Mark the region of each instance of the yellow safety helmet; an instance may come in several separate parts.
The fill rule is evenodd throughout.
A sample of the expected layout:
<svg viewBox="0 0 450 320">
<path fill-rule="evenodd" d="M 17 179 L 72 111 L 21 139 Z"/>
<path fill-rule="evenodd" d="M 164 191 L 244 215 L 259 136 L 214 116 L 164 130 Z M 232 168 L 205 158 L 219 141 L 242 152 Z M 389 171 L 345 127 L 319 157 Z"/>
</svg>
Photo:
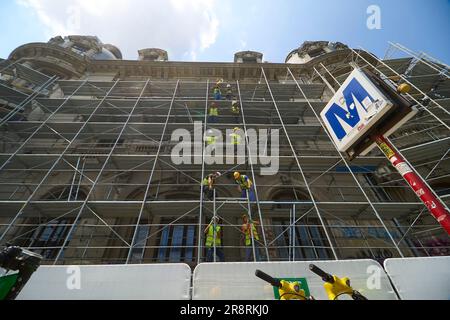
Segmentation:
<svg viewBox="0 0 450 320">
<path fill-rule="evenodd" d="M 405 94 L 409 93 L 411 89 L 411 86 L 410 85 L 406 83 L 403 83 L 399 85 L 397 89 L 398 93 Z"/>
<path fill-rule="evenodd" d="M 241 175 L 239 172 L 234 172 L 234 179 L 239 179 Z"/>
<path fill-rule="evenodd" d="M 235 131 L 239 131 L 241 129 L 238 127 L 236 127 L 232 130 Z"/>
</svg>

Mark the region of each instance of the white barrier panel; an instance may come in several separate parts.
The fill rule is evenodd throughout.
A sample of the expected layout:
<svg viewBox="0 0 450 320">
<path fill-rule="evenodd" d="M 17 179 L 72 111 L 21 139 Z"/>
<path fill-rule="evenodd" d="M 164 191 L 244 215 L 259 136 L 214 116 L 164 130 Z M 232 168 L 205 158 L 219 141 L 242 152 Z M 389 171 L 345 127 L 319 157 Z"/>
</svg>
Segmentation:
<svg viewBox="0 0 450 320">
<path fill-rule="evenodd" d="M 385 260 L 384 265 L 386 271 L 398 293 L 401 299 L 410 300 L 450 300 L 450 255 L 443 257 L 410 258 L 402 259 L 389 259 Z"/>
<path fill-rule="evenodd" d="M 323 287 L 323 282 L 320 277 L 310 271 L 309 266 L 310 262 L 269 262 L 265 263 L 207 263 L 198 265 L 194 271 L 193 282 L 193 300 L 271 300 L 275 299 L 273 287 L 255 276 L 255 270 L 259 269 L 264 272 L 276 278 L 287 279 L 299 279 L 304 278 L 311 294 L 318 300 L 327 300 L 328 298 Z M 326 272 L 341 277 L 350 277 L 353 288 L 359 291 L 369 299 L 376 300 L 389 300 L 398 299 L 383 268 L 374 260 L 347 260 L 345 261 L 317 261 L 311 262 Z"/>
<path fill-rule="evenodd" d="M 90 266 L 41 266 L 34 274 L 18 297 L 19 300 L 168 300 L 186 300 L 190 299 L 191 268 L 185 264 L 155 264 L 151 265 L 112 265 Z"/>
</svg>

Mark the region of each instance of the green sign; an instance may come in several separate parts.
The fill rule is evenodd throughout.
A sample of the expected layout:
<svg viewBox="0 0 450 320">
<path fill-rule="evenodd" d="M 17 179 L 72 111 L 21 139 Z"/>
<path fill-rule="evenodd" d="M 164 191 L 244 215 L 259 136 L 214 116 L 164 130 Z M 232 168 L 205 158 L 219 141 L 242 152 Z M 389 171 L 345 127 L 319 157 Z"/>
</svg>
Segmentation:
<svg viewBox="0 0 450 320">
<path fill-rule="evenodd" d="M 1 277 L 0 278 L 0 300 L 4 300 L 10 291 L 14 286 L 16 283 L 18 277 L 18 273 L 10 275 Z"/>
</svg>

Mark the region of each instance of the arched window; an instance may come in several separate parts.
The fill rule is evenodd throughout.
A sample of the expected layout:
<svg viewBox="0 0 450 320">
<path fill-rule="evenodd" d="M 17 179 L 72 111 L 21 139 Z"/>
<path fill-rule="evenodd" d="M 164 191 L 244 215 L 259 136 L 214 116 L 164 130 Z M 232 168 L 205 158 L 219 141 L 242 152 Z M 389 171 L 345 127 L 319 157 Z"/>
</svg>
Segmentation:
<svg viewBox="0 0 450 320">
<path fill-rule="evenodd" d="M 298 188 L 288 187 L 285 188 L 281 187 L 279 188 L 278 188 L 272 192 L 269 198 L 272 201 L 287 202 L 304 201 L 309 201 L 311 200 L 305 191 Z M 281 204 L 276 204 L 275 203 L 274 208 L 289 208 L 292 206 L 289 204 L 283 204 L 279 203 Z"/>
<path fill-rule="evenodd" d="M 57 188 L 50 191 L 46 194 L 42 196 L 40 200 L 45 201 L 81 201 L 85 200 L 87 195 L 84 191 L 77 187 L 73 186 L 67 186 L 64 188 Z"/>
<path fill-rule="evenodd" d="M 274 204 L 273 208 L 278 209 L 285 209 L 279 215 L 272 217 L 271 221 L 272 227 L 272 231 L 276 238 L 277 256 L 275 259 L 282 261 L 287 261 L 291 259 L 300 260 L 308 259 L 313 260 L 327 259 L 331 258 L 331 253 L 329 249 L 323 248 L 329 245 L 326 237 L 320 222 L 317 218 L 307 216 L 296 222 L 295 226 L 292 225 L 291 217 L 287 215 L 293 208 L 293 204 L 283 204 Z M 306 191 L 299 188 L 291 187 L 280 187 L 273 191 L 270 198 L 273 201 L 286 202 L 307 201 L 311 201 Z M 295 252 L 292 248 L 295 247 Z"/>
<path fill-rule="evenodd" d="M 39 249 L 34 251 L 42 255 L 46 259 L 54 259 L 57 255 L 59 248 L 63 243 L 75 219 L 71 217 L 64 217 L 56 219 L 49 217 L 47 221 L 37 218 L 30 218 L 27 223 L 33 225 L 27 228 L 24 247 L 47 248 L 49 249 Z M 39 199 L 45 201 L 64 201 L 85 200 L 87 195 L 84 191 L 72 189 L 68 188 L 58 188 L 49 192 Z M 60 213 L 63 215 L 64 211 Z M 39 227 L 35 227 L 37 224 Z"/>
</svg>

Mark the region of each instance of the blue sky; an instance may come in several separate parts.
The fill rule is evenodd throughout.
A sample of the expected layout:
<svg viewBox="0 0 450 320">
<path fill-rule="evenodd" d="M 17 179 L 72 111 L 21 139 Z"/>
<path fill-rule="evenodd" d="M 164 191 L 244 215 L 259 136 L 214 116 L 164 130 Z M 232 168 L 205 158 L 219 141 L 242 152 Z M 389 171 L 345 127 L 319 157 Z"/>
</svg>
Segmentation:
<svg viewBox="0 0 450 320">
<path fill-rule="evenodd" d="M 117 45 L 128 59 L 136 59 L 137 50 L 146 47 L 161 47 L 168 50 L 170 60 L 231 61 L 235 52 L 241 50 L 256 50 L 264 53 L 264 60 L 272 62 L 283 62 L 288 53 L 306 40 L 320 40 L 339 41 L 355 48 L 362 47 L 383 57 L 389 41 L 398 42 L 416 51 L 424 51 L 450 64 L 449 32 L 450 28 L 450 1 L 440 0 L 344 0 L 340 1 L 326 0 L 307 1 L 303 0 L 282 1 L 254 0 L 188 0 L 152 0 L 148 1 L 140 0 L 126 1 L 102 0 L 0 0 L 0 57 L 5 58 L 17 46 L 30 42 L 44 42 L 54 35 L 72 33 L 98 35 L 103 42 Z M 368 17 L 366 11 L 369 5 L 378 5 L 381 10 L 381 30 L 369 30 L 366 25 Z M 78 25 L 71 27 L 71 14 L 73 5 L 77 8 Z"/>
</svg>

